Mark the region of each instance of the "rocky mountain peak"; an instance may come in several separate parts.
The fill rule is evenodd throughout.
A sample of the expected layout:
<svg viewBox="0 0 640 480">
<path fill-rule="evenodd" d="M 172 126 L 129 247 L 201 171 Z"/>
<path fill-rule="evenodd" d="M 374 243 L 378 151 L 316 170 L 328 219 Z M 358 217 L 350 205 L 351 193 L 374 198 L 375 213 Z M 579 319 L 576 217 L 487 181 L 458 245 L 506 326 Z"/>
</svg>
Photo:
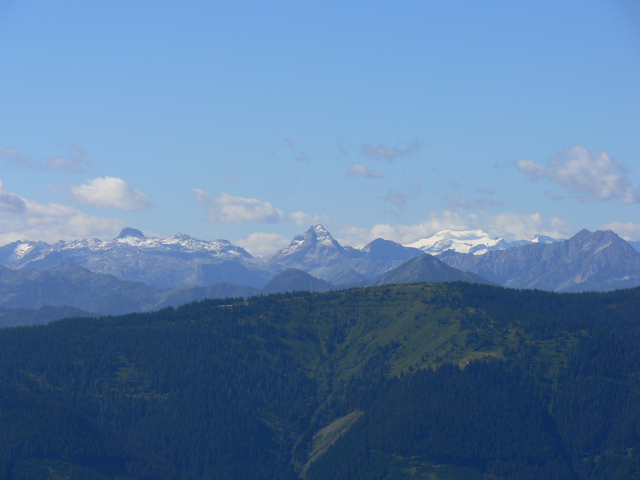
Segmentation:
<svg viewBox="0 0 640 480">
<path fill-rule="evenodd" d="M 343 249 L 339 244 L 322 225 L 316 225 L 310 227 L 307 231 L 302 234 L 295 236 L 289 246 L 275 254 L 286 256 L 296 253 L 313 251 L 319 249 L 326 250 L 326 249 L 343 251 Z"/>
<path fill-rule="evenodd" d="M 130 237 L 138 238 L 142 239 L 146 238 L 144 234 L 139 230 L 133 228 L 127 227 L 125 227 L 116 238 L 117 239 L 122 239 Z"/>
<path fill-rule="evenodd" d="M 423 254 L 423 252 L 418 249 L 405 247 L 398 243 L 380 238 L 379 237 L 360 249 L 360 250 L 373 260 L 381 261 L 406 260 Z"/>
<path fill-rule="evenodd" d="M 305 233 L 296 237 L 303 237 L 307 241 L 311 241 L 317 243 L 334 243 L 335 241 L 332 236 L 322 225 L 318 224 L 310 227 Z"/>
</svg>

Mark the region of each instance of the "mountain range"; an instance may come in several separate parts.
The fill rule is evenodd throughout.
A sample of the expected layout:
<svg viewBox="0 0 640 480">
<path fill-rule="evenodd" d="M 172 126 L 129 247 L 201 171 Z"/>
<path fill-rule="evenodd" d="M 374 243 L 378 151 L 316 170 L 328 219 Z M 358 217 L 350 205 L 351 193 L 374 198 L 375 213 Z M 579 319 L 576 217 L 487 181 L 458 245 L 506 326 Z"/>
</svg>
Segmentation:
<svg viewBox="0 0 640 480">
<path fill-rule="evenodd" d="M 19 241 L 0 247 L 0 265 L 12 269 L 28 268 L 40 270 L 65 264 L 79 266 L 96 273 L 113 275 L 122 280 L 142 282 L 155 288 L 166 289 L 177 288 L 188 284 L 204 286 L 225 282 L 262 288 L 275 276 L 290 268 L 296 268 L 335 285 L 350 285 L 358 282 L 369 281 L 423 252 L 416 249 L 406 248 L 394 242 L 379 239 L 360 249 L 342 246 L 319 224 L 293 239 L 289 246 L 265 258 L 257 257 L 225 240 L 203 241 L 179 233 L 165 239 L 149 238 L 137 229 L 125 228 L 115 239 L 103 242 L 97 239 L 61 241 L 52 245 L 28 240 Z"/>
<path fill-rule="evenodd" d="M 562 292 L 595 291 L 603 291 L 640 286 L 640 253 L 627 242 L 611 231 L 601 231 L 591 232 L 583 230 L 568 240 L 546 244 L 530 244 L 499 251 L 490 251 L 482 255 L 463 254 L 453 251 L 443 252 L 438 258 L 449 265 L 467 272 L 475 273 L 500 285 L 515 288 L 537 289 Z"/>
<path fill-rule="evenodd" d="M 613 232 L 584 230 L 566 241 L 537 236 L 529 241 L 509 243 L 480 231 L 443 231 L 407 246 L 380 238 L 359 247 L 342 246 L 322 225 L 315 225 L 293 239 L 287 247 L 267 257 L 257 257 L 225 240 L 203 241 L 179 233 L 164 239 L 146 237 L 140 230 L 126 228 L 113 240 L 103 242 L 97 239 L 61 241 L 51 245 L 37 241 L 19 241 L 0 247 L 0 309 L 37 309 L 44 306 L 71 307 L 94 314 L 118 314 L 135 311 L 146 311 L 208 298 L 247 297 L 254 295 L 300 290 L 321 292 L 346 287 L 418 282 L 467 281 L 513 287 L 565 292 L 612 290 L 640 285 L 640 252 Z"/>
</svg>

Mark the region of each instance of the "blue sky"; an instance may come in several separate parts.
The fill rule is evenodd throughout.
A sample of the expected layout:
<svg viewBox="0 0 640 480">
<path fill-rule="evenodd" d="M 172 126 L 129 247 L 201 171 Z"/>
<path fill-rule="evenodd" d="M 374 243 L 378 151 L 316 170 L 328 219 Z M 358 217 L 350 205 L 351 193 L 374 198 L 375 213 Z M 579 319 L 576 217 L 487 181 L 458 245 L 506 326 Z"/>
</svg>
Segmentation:
<svg viewBox="0 0 640 480">
<path fill-rule="evenodd" d="M 315 223 L 322 223 L 342 244 L 355 245 L 381 237 L 407 244 L 441 230 L 479 228 L 512 241 L 539 233 L 566 238 L 581 229 L 612 229 L 629 240 L 640 240 L 640 3 L 632 1 L 487 2 L 379 2 L 287 1 L 266 2 L 4 1 L 0 10 L 0 245 L 22 238 L 48 240 L 97 237 L 107 241 L 126 225 L 159 237 L 181 232 L 204 240 L 224 238 L 257 254 L 269 254 Z"/>
</svg>

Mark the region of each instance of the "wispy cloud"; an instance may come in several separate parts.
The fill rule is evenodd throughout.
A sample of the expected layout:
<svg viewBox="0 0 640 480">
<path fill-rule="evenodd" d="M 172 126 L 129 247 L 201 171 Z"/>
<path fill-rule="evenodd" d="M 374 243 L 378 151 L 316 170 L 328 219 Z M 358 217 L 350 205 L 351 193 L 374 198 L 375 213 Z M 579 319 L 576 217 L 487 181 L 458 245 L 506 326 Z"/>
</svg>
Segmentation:
<svg viewBox="0 0 640 480">
<path fill-rule="evenodd" d="M 414 139 L 403 147 L 387 147 L 381 144 L 376 146 L 367 143 L 362 145 L 361 153 L 363 156 L 390 161 L 394 161 L 399 158 L 412 156 L 421 146 L 420 142 L 416 139 Z"/>
<path fill-rule="evenodd" d="M 300 162 L 308 162 L 309 158 L 306 152 L 297 148 L 294 142 L 289 138 L 283 138 L 284 141 L 291 150 L 293 152 L 295 160 L 299 161 Z"/>
<path fill-rule="evenodd" d="M 422 186 L 419 184 L 411 184 L 408 188 L 402 192 L 391 191 L 385 195 L 379 195 L 375 198 L 383 202 L 389 203 L 401 209 L 404 208 L 405 204 L 410 200 L 420 195 L 422 191 Z"/>
<path fill-rule="evenodd" d="M 625 204 L 633 204 L 640 203 L 640 189 L 632 187 L 625 168 L 605 152 L 590 152 L 582 146 L 577 145 L 556 154 L 546 165 L 530 160 L 520 159 L 515 162 L 517 168 L 531 181 L 543 179 L 556 183 L 561 186 L 569 192 L 569 197 L 583 202 L 598 201 L 613 201 Z M 566 198 L 566 196 L 553 192 L 547 192 L 550 197 L 556 199 Z"/>
<path fill-rule="evenodd" d="M 45 159 L 47 170 L 58 171 L 72 173 L 78 173 L 86 171 L 86 168 L 90 166 L 91 162 L 84 148 L 73 143 L 70 148 L 72 151 L 71 155 L 60 157 L 50 157 Z"/>
<path fill-rule="evenodd" d="M 76 202 L 85 205 L 97 208 L 104 209 L 127 210 L 127 211 L 144 209 L 150 207 L 151 203 L 145 194 L 129 186 L 127 182 L 120 178 L 107 176 L 93 179 L 88 179 L 87 183 L 79 185 L 71 185 L 66 187 L 50 186 L 50 190 L 66 195 Z"/>
<path fill-rule="evenodd" d="M 37 162 L 32 158 L 24 155 L 17 150 L 5 147 L 0 146 L 0 159 L 6 164 L 19 167 L 33 168 L 37 168 Z"/>
<path fill-rule="evenodd" d="M 348 176 L 356 176 L 366 178 L 382 178 L 384 175 L 378 171 L 369 169 L 365 166 L 359 163 L 353 163 L 347 172 Z"/>
<path fill-rule="evenodd" d="M 54 203 L 43 204 L 23 197 L 6 189 L 0 180 L 0 233 L 0 244 L 3 245 L 21 239 L 41 240 L 51 243 L 65 239 L 99 237 L 106 235 L 110 238 L 127 225 L 123 220 L 89 215 L 71 207 Z"/>
<path fill-rule="evenodd" d="M 92 163 L 87 154 L 84 148 L 78 145 L 73 144 L 69 147 L 71 151 L 68 156 L 47 157 L 43 163 L 14 149 L 4 147 L 0 147 L 0 157 L 4 162 L 13 166 L 39 170 L 55 171 L 69 173 L 78 173 L 85 172 Z"/>
<path fill-rule="evenodd" d="M 380 195 L 376 198 L 379 200 L 390 203 L 400 208 L 404 207 L 408 199 L 407 195 L 399 193 L 390 193 L 384 196 Z"/>
<path fill-rule="evenodd" d="M 239 183 L 239 181 L 235 174 L 231 172 L 227 172 L 222 175 L 222 179 L 226 182 L 233 183 Z"/>
</svg>

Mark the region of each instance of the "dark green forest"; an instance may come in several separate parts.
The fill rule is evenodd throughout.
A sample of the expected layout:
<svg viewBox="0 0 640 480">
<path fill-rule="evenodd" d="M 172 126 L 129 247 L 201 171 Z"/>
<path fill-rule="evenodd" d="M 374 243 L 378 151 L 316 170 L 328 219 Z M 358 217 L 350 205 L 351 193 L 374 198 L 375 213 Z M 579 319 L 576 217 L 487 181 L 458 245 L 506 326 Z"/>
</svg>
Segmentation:
<svg viewBox="0 0 640 480">
<path fill-rule="evenodd" d="M 458 282 L 445 284 L 403 284 L 320 293 L 295 292 L 242 299 L 207 300 L 151 313 L 113 317 L 65 319 L 41 326 L 0 329 L 0 479 L 309 479 L 640 479 L 640 288 L 602 293 L 558 294 Z"/>
</svg>

